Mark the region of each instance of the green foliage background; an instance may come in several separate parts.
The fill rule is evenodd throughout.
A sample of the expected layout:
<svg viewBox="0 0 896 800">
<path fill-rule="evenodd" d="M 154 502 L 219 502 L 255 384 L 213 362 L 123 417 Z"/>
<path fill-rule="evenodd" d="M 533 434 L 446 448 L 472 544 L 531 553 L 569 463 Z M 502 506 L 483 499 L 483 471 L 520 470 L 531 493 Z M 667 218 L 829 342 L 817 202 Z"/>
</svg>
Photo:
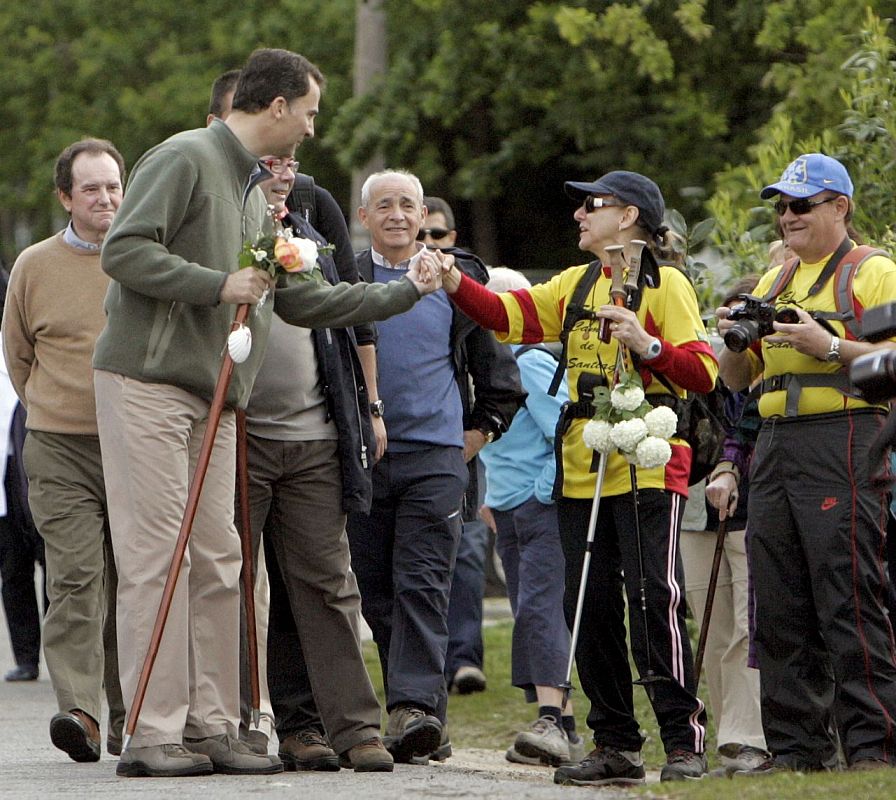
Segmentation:
<svg viewBox="0 0 896 800">
<path fill-rule="evenodd" d="M 768 210 L 758 210 L 755 191 L 809 143 L 845 158 L 862 189 L 859 222 L 871 235 L 882 236 L 879 221 L 892 219 L 893 102 L 892 33 L 876 18 L 896 12 L 894 0 L 503 0 L 382 0 L 387 22 L 388 70 L 365 97 L 351 97 L 356 0 L 194 0 L 188 3 L 167 0 L 36 0 L 0 6 L 0 88 L 5 114 L 0 133 L 0 246 L 7 262 L 29 241 L 46 236 L 62 219 L 52 193 L 52 163 L 62 147 L 85 134 L 112 138 L 131 164 L 145 149 L 178 130 L 203 124 L 211 81 L 222 71 L 239 66 L 256 46 L 283 46 L 305 53 L 328 75 L 316 140 L 299 150 L 301 163 L 351 211 L 350 171 L 379 151 L 388 165 L 412 168 L 430 193 L 443 195 L 457 207 L 462 243 L 479 248 L 487 261 L 552 271 L 584 259 L 575 246 L 572 203 L 562 193 L 563 180 L 593 178 L 616 167 L 642 171 L 657 179 L 668 201 L 691 225 L 712 214 L 718 221 L 711 238 L 734 274 L 761 266 L 770 232 Z M 725 270 L 701 277 L 708 300 Z"/>
</svg>

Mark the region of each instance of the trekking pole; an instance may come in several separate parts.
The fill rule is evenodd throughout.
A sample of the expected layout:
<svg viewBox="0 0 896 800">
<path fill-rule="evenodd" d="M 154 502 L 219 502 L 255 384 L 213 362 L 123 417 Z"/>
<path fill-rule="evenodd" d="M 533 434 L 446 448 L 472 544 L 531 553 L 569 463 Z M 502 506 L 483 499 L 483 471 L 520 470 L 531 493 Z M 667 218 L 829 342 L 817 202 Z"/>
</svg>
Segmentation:
<svg viewBox="0 0 896 800">
<path fill-rule="evenodd" d="M 179 532 L 148 648 L 128 715 L 123 742 L 122 753 L 127 750 L 135 730 L 159 648 L 191 531 L 198 507 L 199 498 L 206 474 L 232 374 L 234 363 L 229 351 L 225 350 L 208 415 L 205 433 L 200 448 L 184 511 L 184 515 Z M 250 305 L 241 303 L 237 309 L 231 330 L 236 331 L 242 326 L 248 316 Z"/>
<path fill-rule="evenodd" d="M 253 567 L 253 555 L 249 491 L 246 412 L 238 408 L 236 416 L 237 482 L 241 515 L 240 535 L 242 555 L 241 579 L 243 588 L 247 635 L 248 664 L 250 684 L 252 721 L 256 729 L 260 726 L 260 694 L 256 616 L 254 600 L 255 571 Z"/>
<path fill-rule="evenodd" d="M 671 680 L 667 677 L 656 675 L 652 667 L 651 642 L 648 616 L 647 611 L 646 583 L 640 526 L 636 467 L 630 464 L 630 477 L 634 506 L 635 537 L 639 572 L 639 602 L 643 620 L 647 665 L 646 675 L 634 680 L 632 684 L 644 686 L 650 700 L 654 698 L 655 683 Z"/>
<path fill-rule="evenodd" d="M 714 599 L 727 530 L 727 518 L 720 520 L 718 530 L 712 566 L 708 585 L 704 611 L 695 659 L 695 693 L 699 685 Z"/>
<path fill-rule="evenodd" d="M 572 689 L 571 679 L 575 660 L 575 654 L 580 628 L 594 540 L 608 455 L 600 454 L 594 494 L 586 539 L 586 546 L 584 556 L 573 626 L 571 634 L 570 647 L 565 682 L 560 686 L 564 691 L 562 708 L 565 709 Z"/>
</svg>

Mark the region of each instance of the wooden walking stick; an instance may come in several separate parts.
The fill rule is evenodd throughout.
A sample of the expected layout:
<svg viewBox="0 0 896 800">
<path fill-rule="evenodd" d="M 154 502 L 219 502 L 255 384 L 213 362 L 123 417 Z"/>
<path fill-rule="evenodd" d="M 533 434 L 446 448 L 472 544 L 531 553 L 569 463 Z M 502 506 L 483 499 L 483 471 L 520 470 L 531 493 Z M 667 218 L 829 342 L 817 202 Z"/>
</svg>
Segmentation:
<svg viewBox="0 0 896 800">
<path fill-rule="evenodd" d="M 713 606 L 721 560 L 724 548 L 724 543 L 727 532 L 727 518 L 720 520 L 716 542 L 712 567 L 711 569 L 704 611 L 695 659 L 695 691 L 699 684 Z"/>
<path fill-rule="evenodd" d="M 172 602 L 174 592 L 197 510 L 201 490 L 209 465 L 211 454 L 232 374 L 234 362 L 228 350 L 224 355 L 209 411 L 207 423 L 185 507 L 184 514 L 148 648 L 128 716 L 122 750 L 127 750 L 135 730 Z M 248 317 L 249 305 L 244 303 L 238 307 L 232 326 L 232 331 L 238 330 Z"/>
<path fill-rule="evenodd" d="M 251 520 L 249 500 L 248 460 L 246 412 L 239 408 L 236 412 L 237 479 L 241 516 L 240 534 L 242 555 L 242 565 L 241 578 L 243 587 L 247 637 L 248 661 L 250 683 L 252 723 L 258 729 L 260 722 L 260 697 L 256 617 L 254 601 L 255 571 L 253 567 L 253 554 Z"/>
</svg>

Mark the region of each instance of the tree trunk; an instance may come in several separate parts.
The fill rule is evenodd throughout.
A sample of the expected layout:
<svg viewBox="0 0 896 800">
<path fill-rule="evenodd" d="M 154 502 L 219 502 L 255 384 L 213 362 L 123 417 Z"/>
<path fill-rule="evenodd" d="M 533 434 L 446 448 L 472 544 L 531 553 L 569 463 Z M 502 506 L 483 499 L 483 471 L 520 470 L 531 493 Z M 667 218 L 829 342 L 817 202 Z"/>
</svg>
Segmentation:
<svg viewBox="0 0 896 800">
<path fill-rule="evenodd" d="M 378 77 L 385 73 L 387 64 L 386 16 L 383 7 L 383 0 L 356 0 L 356 24 L 354 58 L 354 76 L 353 87 L 355 96 L 360 96 L 367 92 Z M 357 218 L 356 209 L 360 204 L 361 187 L 368 176 L 384 168 L 384 159 L 382 154 L 377 154 L 362 167 L 353 170 L 352 177 L 350 220 L 350 228 L 353 245 L 357 251 L 369 247 L 369 237 L 366 230 Z"/>
</svg>

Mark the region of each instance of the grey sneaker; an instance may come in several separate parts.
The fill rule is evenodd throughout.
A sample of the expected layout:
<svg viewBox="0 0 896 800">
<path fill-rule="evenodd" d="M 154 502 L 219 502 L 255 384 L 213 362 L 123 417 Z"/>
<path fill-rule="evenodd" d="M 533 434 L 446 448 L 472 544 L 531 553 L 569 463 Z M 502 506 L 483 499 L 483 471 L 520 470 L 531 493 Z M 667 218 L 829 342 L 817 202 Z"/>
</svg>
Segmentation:
<svg viewBox="0 0 896 800">
<path fill-rule="evenodd" d="M 554 783 L 566 785 L 591 785 L 596 786 L 614 784 L 632 785 L 645 783 L 647 777 L 639 754 L 632 754 L 631 758 L 614 748 L 602 745 L 597 745 L 580 763 L 562 766 L 554 772 Z M 631 759 L 637 758 L 637 763 Z"/>
<path fill-rule="evenodd" d="M 660 782 L 702 779 L 707 773 L 707 764 L 705 755 L 683 750 L 673 750 L 668 756 L 666 765 L 661 769 Z"/>
<path fill-rule="evenodd" d="M 577 764 L 585 758 L 585 740 L 581 737 L 577 735 L 575 741 L 569 740 L 569 759 L 561 764 L 566 765 Z M 548 762 L 539 757 L 531 757 L 520 754 L 512 744 L 505 754 L 506 760 L 513 763 L 548 766 Z"/>
<path fill-rule="evenodd" d="M 486 688 L 486 676 L 480 668 L 472 665 L 465 665 L 458 668 L 451 682 L 451 687 L 459 694 L 467 694 L 484 691 Z"/>
<path fill-rule="evenodd" d="M 184 747 L 191 752 L 207 756 L 212 762 L 216 774 L 275 774 L 283 771 L 283 765 L 277 756 L 255 753 L 241 741 L 225 734 L 202 738 L 184 738 Z"/>
<path fill-rule="evenodd" d="M 214 771 L 212 762 L 207 756 L 190 752 L 179 744 L 163 744 L 144 747 L 129 747 L 121 756 L 116 768 L 116 775 L 123 777 L 183 777 L 209 775 Z"/>
<path fill-rule="evenodd" d="M 317 731 L 312 729 L 308 729 L 286 736 L 279 746 L 279 756 L 286 771 L 339 771 L 340 767 L 338 756 L 330 746 L 326 738 Z"/>
<path fill-rule="evenodd" d="M 419 708 L 412 706 L 399 706 L 390 711 L 383 743 L 396 763 L 411 763 L 411 759 L 416 756 L 427 756 L 438 749 L 441 743 L 442 725 L 438 719 Z"/>
<path fill-rule="evenodd" d="M 727 743 L 719 747 L 720 760 L 728 775 L 740 771 L 750 770 L 758 767 L 770 758 L 770 754 L 766 751 L 755 747 L 734 743 Z"/>
<path fill-rule="evenodd" d="M 513 747 L 517 754 L 537 759 L 552 766 L 558 766 L 570 760 L 569 744 L 567 736 L 564 730 L 560 728 L 552 716 L 544 716 L 536 720 L 528 730 L 520 732 L 515 739 Z"/>
</svg>

